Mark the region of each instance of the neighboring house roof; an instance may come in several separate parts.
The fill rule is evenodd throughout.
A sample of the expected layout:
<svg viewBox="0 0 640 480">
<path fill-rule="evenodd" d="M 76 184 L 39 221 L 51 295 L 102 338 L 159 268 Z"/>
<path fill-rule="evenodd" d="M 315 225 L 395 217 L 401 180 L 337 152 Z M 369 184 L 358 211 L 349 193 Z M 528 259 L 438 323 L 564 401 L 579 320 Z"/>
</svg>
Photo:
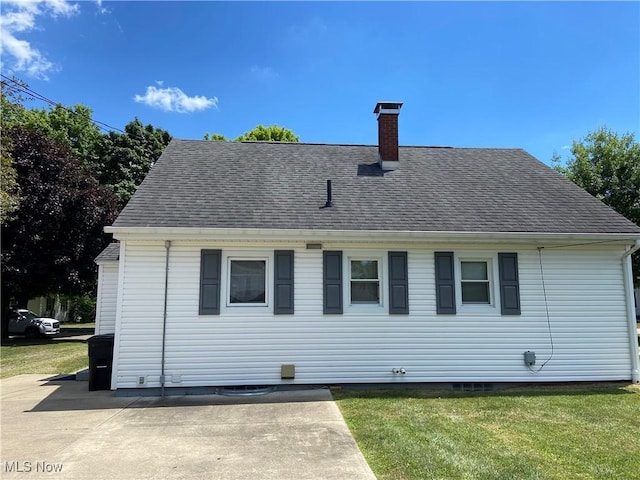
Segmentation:
<svg viewBox="0 0 640 480">
<path fill-rule="evenodd" d="M 111 262 L 115 262 L 119 261 L 120 246 L 119 242 L 112 242 L 96 257 L 94 261 L 98 264 L 102 263 Z"/>
<path fill-rule="evenodd" d="M 256 142 L 222 142 L 173 139 L 115 222 L 113 227 L 160 227 L 419 231 L 430 232 L 630 233 L 638 236 L 640 228 L 521 149 L 422 147 L 399 147 L 400 166 L 397 170 L 384 172 L 378 167 L 378 146 Z M 321 208 L 326 202 L 326 182 L 332 179 L 333 207 Z"/>
</svg>

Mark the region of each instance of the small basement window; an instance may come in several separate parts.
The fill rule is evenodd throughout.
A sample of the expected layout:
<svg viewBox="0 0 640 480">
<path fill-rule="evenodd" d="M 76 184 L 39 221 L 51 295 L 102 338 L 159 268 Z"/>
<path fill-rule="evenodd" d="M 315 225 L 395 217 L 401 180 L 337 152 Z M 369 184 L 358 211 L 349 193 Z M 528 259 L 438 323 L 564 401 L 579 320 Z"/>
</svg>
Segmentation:
<svg viewBox="0 0 640 480">
<path fill-rule="evenodd" d="M 490 285 L 490 277 L 489 273 L 490 267 L 488 261 L 472 261 L 460 261 L 461 273 L 461 282 L 462 304 L 491 304 Z"/>
<path fill-rule="evenodd" d="M 351 259 L 349 271 L 350 279 L 350 296 L 351 304 L 380 304 L 380 261 L 372 259 Z"/>
<path fill-rule="evenodd" d="M 233 306 L 241 306 L 245 305 L 254 306 L 263 306 L 267 305 L 267 289 L 266 287 L 267 259 L 229 259 L 229 278 L 228 305 Z"/>
</svg>

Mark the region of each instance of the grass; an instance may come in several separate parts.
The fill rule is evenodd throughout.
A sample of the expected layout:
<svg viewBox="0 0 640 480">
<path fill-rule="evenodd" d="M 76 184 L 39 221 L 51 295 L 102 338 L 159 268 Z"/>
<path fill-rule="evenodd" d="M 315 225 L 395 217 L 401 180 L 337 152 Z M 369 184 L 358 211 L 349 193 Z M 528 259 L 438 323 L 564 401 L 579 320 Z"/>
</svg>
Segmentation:
<svg viewBox="0 0 640 480">
<path fill-rule="evenodd" d="M 85 341 L 60 339 L 56 340 L 48 339 L 38 339 L 34 340 L 18 338 L 4 339 L 0 348 L 0 378 L 7 378 L 15 375 L 31 373 L 44 374 L 61 374 L 70 373 L 88 367 L 88 348 Z"/>
<path fill-rule="evenodd" d="M 627 479 L 640 478 L 640 385 L 600 383 L 567 385 L 521 387 L 490 393 L 456 393 L 448 391 L 419 390 L 391 391 L 340 391 L 333 394 L 363 454 L 379 480 L 434 479 Z"/>
<path fill-rule="evenodd" d="M 62 323 L 60 326 L 62 332 L 69 331 L 74 333 L 78 333 L 78 331 L 85 331 L 92 335 L 95 330 L 95 323 L 77 323 Z"/>
</svg>

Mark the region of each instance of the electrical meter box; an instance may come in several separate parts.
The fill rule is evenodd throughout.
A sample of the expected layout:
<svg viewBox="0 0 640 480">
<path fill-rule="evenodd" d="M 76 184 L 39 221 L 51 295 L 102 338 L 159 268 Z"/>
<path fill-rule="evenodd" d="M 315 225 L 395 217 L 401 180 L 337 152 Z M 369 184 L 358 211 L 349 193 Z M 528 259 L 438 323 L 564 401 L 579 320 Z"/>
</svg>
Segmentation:
<svg viewBox="0 0 640 480">
<path fill-rule="evenodd" d="M 526 366 L 530 366 L 535 365 L 536 361 L 536 357 L 535 352 L 530 351 L 526 351 L 525 353 L 524 351 L 524 362 Z"/>
</svg>

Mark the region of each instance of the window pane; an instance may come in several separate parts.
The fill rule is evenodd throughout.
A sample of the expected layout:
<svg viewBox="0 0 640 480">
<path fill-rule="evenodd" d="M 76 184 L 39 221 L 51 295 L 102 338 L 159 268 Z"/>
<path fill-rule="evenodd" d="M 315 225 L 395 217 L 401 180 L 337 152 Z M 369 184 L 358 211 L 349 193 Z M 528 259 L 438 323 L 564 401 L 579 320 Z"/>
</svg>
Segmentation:
<svg viewBox="0 0 640 480">
<path fill-rule="evenodd" d="M 378 262 L 374 260 L 351 260 L 351 279 L 378 279 Z"/>
<path fill-rule="evenodd" d="M 357 282 L 353 281 L 351 284 L 351 303 L 370 303 L 379 304 L 379 282 Z"/>
<path fill-rule="evenodd" d="M 462 282 L 462 303 L 482 303 L 486 304 L 490 303 L 489 294 L 489 286 L 488 282 Z"/>
<path fill-rule="evenodd" d="M 461 274 L 462 280 L 487 280 L 487 262 L 461 262 Z"/>
<path fill-rule="evenodd" d="M 265 303 L 265 282 L 266 262 L 262 260 L 250 261 L 239 261 L 231 260 L 230 285 L 230 303 Z"/>
</svg>

